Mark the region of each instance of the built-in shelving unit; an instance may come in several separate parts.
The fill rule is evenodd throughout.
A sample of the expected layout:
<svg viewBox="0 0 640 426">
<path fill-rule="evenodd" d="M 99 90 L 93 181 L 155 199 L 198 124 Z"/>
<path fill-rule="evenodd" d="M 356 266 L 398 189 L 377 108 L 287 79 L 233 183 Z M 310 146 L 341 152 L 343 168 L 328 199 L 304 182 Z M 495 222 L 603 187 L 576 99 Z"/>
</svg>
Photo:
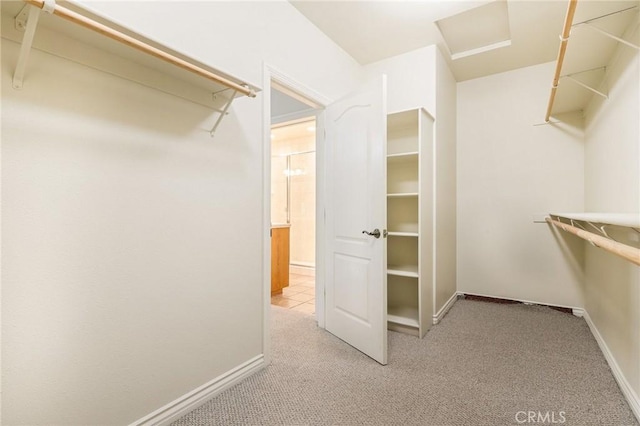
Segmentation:
<svg viewBox="0 0 640 426">
<path fill-rule="evenodd" d="M 387 216 L 388 238 L 387 242 L 388 322 L 389 329 L 423 337 L 432 322 L 432 240 L 431 223 L 432 213 L 432 158 L 430 154 L 433 141 L 433 118 L 422 108 L 389 114 L 387 125 Z"/>
</svg>

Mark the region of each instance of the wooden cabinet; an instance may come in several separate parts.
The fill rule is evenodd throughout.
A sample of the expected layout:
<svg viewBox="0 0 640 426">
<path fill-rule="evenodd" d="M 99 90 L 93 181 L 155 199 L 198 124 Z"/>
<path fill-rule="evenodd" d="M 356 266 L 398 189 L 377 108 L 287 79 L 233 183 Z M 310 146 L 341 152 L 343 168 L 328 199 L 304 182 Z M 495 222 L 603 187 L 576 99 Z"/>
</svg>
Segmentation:
<svg viewBox="0 0 640 426">
<path fill-rule="evenodd" d="M 280 225 L 271 227 L 271 294 L 273 295 L 282 293 L 282 289 L 289 285 L 290 242 L 290 225 Z"/>
<path fill-rule="evenodd" d="M 423 108 L 388 114 L 387 125 L 387 227 L 388 231 L 387 250 L 387 308 L 389 329 L 423 337 L 432 323 L 433 307 L 433 159 L 433 132 L 434 120 Z"/>
</svg>

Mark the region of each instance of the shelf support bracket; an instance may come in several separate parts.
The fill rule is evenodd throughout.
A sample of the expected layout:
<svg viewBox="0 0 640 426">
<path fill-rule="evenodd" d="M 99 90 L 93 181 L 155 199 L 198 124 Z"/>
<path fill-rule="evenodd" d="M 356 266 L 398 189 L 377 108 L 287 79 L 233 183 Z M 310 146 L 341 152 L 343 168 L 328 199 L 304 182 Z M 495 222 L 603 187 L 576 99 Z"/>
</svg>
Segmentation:
<svg viewBox="0 0 640 426">
<path fill-rule="evenodd" d="M 586 22 L 579 24 L 585 26 L 608 37 L 613 39 L 621 43 L 636 49 L 640 51 L 640 46 L 634 44 L 630 42 L 612 34 L 588 22 Z"/>
<path fill-rule="evenodd" d="M 219 115 L 214 125 L 210 131 L 210 137 L 214 137 L 216 131 L 224 116 L 228 114 L 228 110 L 230 107 L 237 93 L 238 92 L 234 90 L 230 97 L 227 101 Z M 216 94 L 214 94 L 215 98 Z"/>
<path fill-rule="evenodd" d="M 16 18 L 16 28 L 25 28 L 25 31 L 15 71 L 14 73 L 12 85 L 14 89 L 22 89 L 23 85 L 23 80 L 29 55 L 31 50 L 41 10 L 34 6 L 26 5 L 29 9 L 27 20 L 25 26 L 23 11 Z"/>
<path fill-rule="evenodd" d="M 562 78 L 566 78 L 572 81 L 582 87 L 606 99 L 608 99 L 608 95 L 605 94 L 580 81 L 576 79 L 569 75 L 566 75 Z"/>
</svg>

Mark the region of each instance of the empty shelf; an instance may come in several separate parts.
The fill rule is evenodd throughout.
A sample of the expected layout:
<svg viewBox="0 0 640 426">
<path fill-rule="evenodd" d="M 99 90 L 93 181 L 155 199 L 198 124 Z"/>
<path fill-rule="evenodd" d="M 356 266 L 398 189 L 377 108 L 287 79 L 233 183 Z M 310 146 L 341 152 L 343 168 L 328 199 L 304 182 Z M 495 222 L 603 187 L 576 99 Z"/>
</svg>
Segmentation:
<svg viewBox="0 0 640 426">
<path fill-rule="evenodd" d="M 404 152 L 400 153 L 391 154 L 387 155 L 387 160 L 388 164 L 400 164 L 404 163 L 417 162 L 419 154 L 418 152 Z"/>
<path fill-rule="evenodd" d="M 388 265 L 387 269 L 387 273 L 390 275 L 402 276 L 407 277 L 418 278 L 418 269 L 417 265 Z"/>
<path fill-rule="evenodd" d="M 417 237 L 419 236 L 418 232 L 401 232 L 389 231 L 388 236 L 410 237 Z"/>
<path fill-rule="evenodd" d="M 399 324 L 412 327 L 419 327 L 418 316 L 418 309 L 414 307 L 402 306 L 392 306 L 388 308 L 388 322 Z"/>
<path fill-rule="evenodd" d="M 550 213 L 550 215 L 570 219 L 594 223 L 598 223 L 621 226 L 625 227 L 640 228 L 640 214 L 609 213 Z"/>
<path fill-rule="evenodd" d="M 418 197 L 418 193 L 416 192 L 411 192 L 409 193 L 391 193 L 387 194 L 387 197 L 392 198 L 416 198 Z"/>
</svg>

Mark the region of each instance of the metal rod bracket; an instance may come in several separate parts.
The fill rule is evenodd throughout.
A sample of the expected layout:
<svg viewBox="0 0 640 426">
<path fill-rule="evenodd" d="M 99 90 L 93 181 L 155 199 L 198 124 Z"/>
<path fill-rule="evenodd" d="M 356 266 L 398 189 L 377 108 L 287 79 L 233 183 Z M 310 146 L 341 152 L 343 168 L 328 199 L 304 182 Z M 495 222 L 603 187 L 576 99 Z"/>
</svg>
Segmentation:
<svg viewBox="0 0 640 426">
<path fill-rule="evenodd" d="M 640 50 L 640 46 L 634 44 L 628 41 L 606 31 L 588 22 L 585 22 L 579 25 L 585 26 L 597 32 L 618 42 L 633 48 Z"/>
<path fill-rule="evenodd" d="M 608 95 L 604 93 L 599 91 L 592 87 L 576 79 L 569 75 L 565 75 L 567 76 L 563 76 L 563 78 L 566 78 L 572 81 L 582 87 L 606 99 L 608 99 Z"/>
<path fill-rule="evenodd" d="M 26 4 L 23 7 L 20 11 L 15 17 L 14 19 L 15 27 L 16 30 L 23 32 L 25 31 L 27 26 L 28 18 L 30 7 L 30 5 Z"/>
<path fill-rule="evenodd" d="M 230 107 L 232 103 L 235 98 L 237 91 L 234 90 L 232 94 L 226 103 L 219 115 L 214 125 L 210 131 L 210 137 L 214 137 L 216 131 L 224 116 L 228 114 L 228 110 Z M 215 98 L 216 94 L 214 94 Z"/>
<path fill-rule="evenodd" d="M 25 27 L 25 31 L 23 38 L 15 71 L 14 73 L 12 85 L 14 89 L 22 89 L 23 85 L 23 80 L 26 67 L 33 42 L 41 10 L 36 7 L 27 5 L 28 7 L 28 15 Z M 18 18 L 22 16 L 22 10 L 16 18 L 16 26 L 22 25 L 18 22 Z"/>
</svg>

